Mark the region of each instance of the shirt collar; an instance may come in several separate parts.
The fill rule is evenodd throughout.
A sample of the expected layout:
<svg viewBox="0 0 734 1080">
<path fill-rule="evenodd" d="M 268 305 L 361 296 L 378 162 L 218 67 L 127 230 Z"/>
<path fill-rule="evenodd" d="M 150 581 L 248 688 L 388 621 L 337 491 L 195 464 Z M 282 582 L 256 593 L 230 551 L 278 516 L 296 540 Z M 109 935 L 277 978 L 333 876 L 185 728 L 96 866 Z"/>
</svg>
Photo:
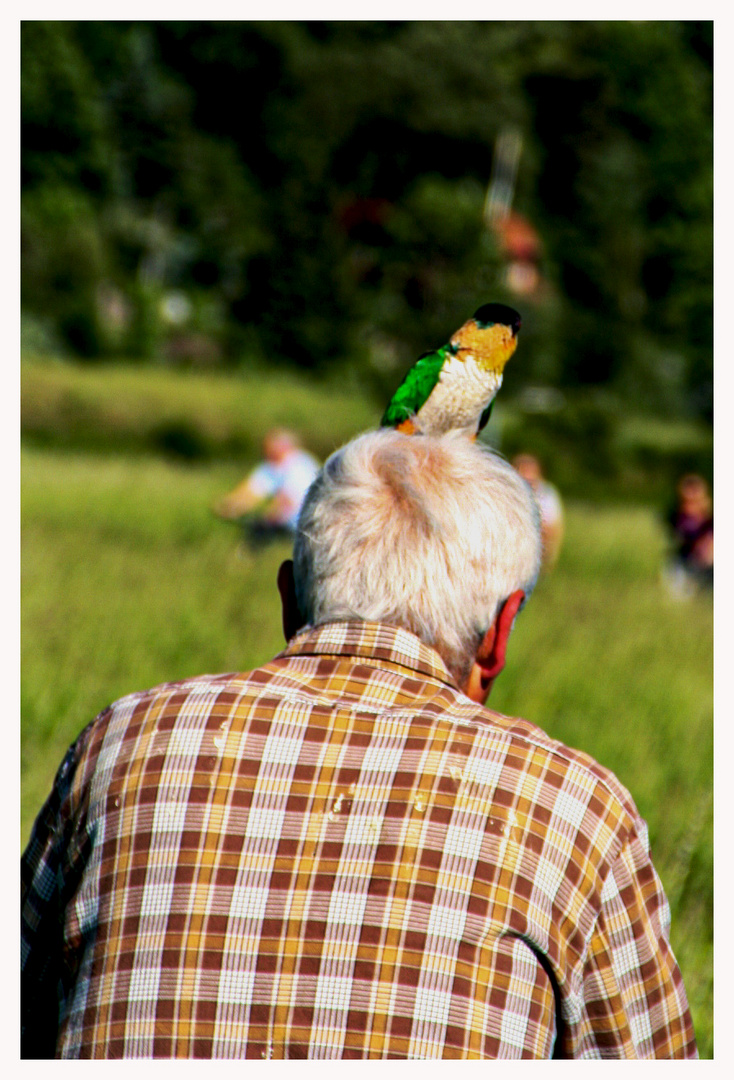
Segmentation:
<svg viewBox="0 0 734 1080">
<path fill-rule="evenodd" d="M 438 653 L 409 631 L 382 623 L 354 621 L 334 621 L 314 627 L 305 627 L 290 640 L 287 646 L 279 655 L 285 657 L 319 655 L 358 657 L 367 662 L 372 661 L 406 668 L 457 688 L 456 682 Z"/>
</svg>

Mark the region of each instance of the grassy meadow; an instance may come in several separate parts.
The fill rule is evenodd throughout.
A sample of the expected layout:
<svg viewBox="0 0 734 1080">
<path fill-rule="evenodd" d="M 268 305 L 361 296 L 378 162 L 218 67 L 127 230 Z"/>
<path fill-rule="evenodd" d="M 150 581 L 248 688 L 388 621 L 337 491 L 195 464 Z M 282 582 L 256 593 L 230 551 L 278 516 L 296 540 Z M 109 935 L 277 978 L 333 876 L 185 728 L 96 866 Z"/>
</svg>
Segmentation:
<svg viewBox="0 0 734 1080">
<path fill-rule="evenodd" d="M 237 529 L 214 518 L 209 507 L 253 461 L 261 435 L 275 421 L 296 426 L 320 456 L 379 417 L 376 407 L 327 387 L 264 378 L 238 381 L 200 374 L 167 379 L 166 373 L 99 369 L 76 375 L 62 364 L 33 364 L 23 368 L 21 708 L 22 846 L 66 747 L 92 717 L 115 697 L 163 681 L 205 672 L 247 669 L 271 657 L 283 645 L 275 574 L 289 547 L 283 543 L 251 558 L 239 555 Z M 613 769 L 632 793 L 649 826 L 654 859 L 672 905 L 672 941 L 685 978 L 702 1057 L 713 1053 L 713 840 L 712 801 L 713 738 L 713 616 L 710 596 L 679 603 L 668 598 L 659 580 L 666 540 L 654 508 L 615 499 L 603 504 L 567 501 L 567 535 L 557 568 L 542 580 L 513 632 L 506 670 L 493 690 L 492 707 L 533 720 L 553 736 L 585 750 Z M 205 450 L 185 456 L 185 433 Z M 182 440 L 174 457 L 171 431 Z"/>
</svg>

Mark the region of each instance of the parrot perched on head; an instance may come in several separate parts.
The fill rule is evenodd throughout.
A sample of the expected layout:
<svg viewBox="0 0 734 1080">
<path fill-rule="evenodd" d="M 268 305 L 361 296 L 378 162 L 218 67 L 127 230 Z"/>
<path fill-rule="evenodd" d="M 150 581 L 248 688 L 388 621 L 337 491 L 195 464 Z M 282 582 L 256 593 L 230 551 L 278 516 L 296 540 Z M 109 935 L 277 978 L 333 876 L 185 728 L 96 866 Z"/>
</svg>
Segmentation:
<svg viewBox="0 0 734 1080">
<path fill-rule="evenodd" d="M 389 403 L 381 422 L 382 427 L 393 427 L 408 434 L 439 434 L 458 428 L 474 439 L 488 421 L 492 403 L 501 385 L 505 364 L 517 347 L 517 334 L 521 325 L 520 315 L 511 307 L 498 303 L 489 303 L 480 307 L 470 319 L 462 325 L 445 345 L 420 357 L 410 369 Z"/>
</svg>

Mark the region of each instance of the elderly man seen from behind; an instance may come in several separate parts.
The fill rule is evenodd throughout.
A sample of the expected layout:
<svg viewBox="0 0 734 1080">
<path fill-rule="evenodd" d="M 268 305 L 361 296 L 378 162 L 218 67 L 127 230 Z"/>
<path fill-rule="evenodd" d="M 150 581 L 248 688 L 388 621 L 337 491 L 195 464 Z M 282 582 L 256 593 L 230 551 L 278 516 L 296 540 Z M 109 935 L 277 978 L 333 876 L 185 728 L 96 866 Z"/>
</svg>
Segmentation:
<svg viewBox="0 0 734 1080">
<path fill-rule="evenodd" d="M 648 852 L 646 828 L 629 794 L 609 771 L 525 721 L 497 714 L 482 704 L 502 668 L 515 616 L 532 589 L 541 563 L 538 515 L 531 491 L 510 466 L 485 448 L 460 437 L 410 437 L 386 430 L 361 436 L 331 457 L 310 489 L 298 522 L 293 559 L 279 573 L 287 648 L 254 672 L 193 678 L 128 696 L 107 709 L 83 732 L 66 757 L 23 859 L 23 1048 L 26 1056 L 256 1058 L 640 1058 L 697 1056 L 681 974 L 668 943 L 669 908 Z"/>
</svg>

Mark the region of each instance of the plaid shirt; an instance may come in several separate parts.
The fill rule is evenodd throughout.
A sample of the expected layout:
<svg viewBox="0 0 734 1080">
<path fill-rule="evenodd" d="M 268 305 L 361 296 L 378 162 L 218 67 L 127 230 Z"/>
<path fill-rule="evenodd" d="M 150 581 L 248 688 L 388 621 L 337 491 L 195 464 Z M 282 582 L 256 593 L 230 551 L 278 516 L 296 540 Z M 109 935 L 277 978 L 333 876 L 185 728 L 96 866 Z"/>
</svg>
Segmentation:
<svg viewBox="0 0 734 1080">
<path fill-rule="evenodd" d="M 529 724 L 477 706 L 459 691 L 438 655 L 407 632 L 376 624 L 336 623 L 302 631 L 276 659 L 251 673 L 200 677 L 128 696 L 101 713 L 70 748 L 23 857 L 23 1004 L 27 1056 L 324 1058 L 695 1057 L 696 1046 L 681 976 L 668 942 L 669 907 L 649 856 L 646 829 L 628 793 L 610 772 Z"/>
</svg>

